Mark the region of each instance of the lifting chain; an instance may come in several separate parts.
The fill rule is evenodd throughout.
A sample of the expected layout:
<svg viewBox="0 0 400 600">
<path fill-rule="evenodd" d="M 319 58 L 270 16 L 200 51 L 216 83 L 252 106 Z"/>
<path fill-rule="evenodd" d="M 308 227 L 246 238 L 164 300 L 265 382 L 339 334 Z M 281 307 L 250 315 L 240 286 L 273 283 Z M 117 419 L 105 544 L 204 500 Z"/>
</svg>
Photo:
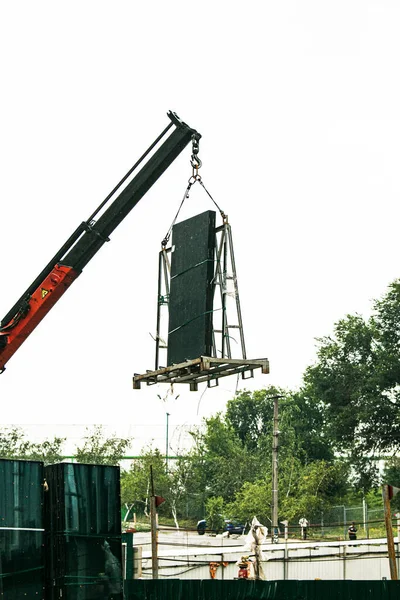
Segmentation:
<svg viewBox="0 0 400 600">
<path fill-rule="evenodd" d="M 192 134 L 192 153 L 191 157 L 192 175 L 190 179 L 189 178 L 189 183 L 193 184 L 194 183 L 201 180 L 201 176 L 198 174 L 198 170 L 202 167 L 202 162 L 198 155 L 199 153 L 199 142 L 200 138 L 198 134 Z"/>
<path fill-rule="evenodd" d="M 167 233 L 161 243 L 163 249 L 165 249 L 169 241 L 172 231 L 172 229 L 176 221 L 185 199 L 189 198 L 191 187 L 198 181 L 209 197 L 218 209 L 222 218 L 224 223 L 228 223 L 228 217 L 220 208 L 204 185 L 201 177 L 198 172 L 202 165 L 202 162 L 198 155 L 199 153 L 199 142 L 200 138 L 199 134 L 196 133 L 192 135 L 192 152 L 190 161 L 192 169 L 192 176 L 189 178 L 187 187 L 182 200 L 175 217 Z"/>
</svg>

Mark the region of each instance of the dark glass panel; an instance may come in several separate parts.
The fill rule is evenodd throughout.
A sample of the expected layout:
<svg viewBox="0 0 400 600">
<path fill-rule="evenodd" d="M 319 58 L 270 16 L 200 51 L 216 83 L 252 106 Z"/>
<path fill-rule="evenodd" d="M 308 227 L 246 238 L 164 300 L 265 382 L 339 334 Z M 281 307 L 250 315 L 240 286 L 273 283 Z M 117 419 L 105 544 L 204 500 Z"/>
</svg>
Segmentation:
<svg viewBox="0 0 400 600">
<path fill-rule="evenodd" d="M 121 530 L 120 516 L 119 467 L 96 465 L 88 465 L 66 464 L 65 469 L 65 530 L 69 532 L 75 532 L 83 534 L 119 534 Z"/>
<path fill-rule="evenodd" d="M 52 538 L 53 554 L 57 559 L 53 565 L 52 579 L 49 583 L 52 594 L 51 598 L 59 598 L 61 589 L 63 600 L 100 600 L 105 599 L 122 600 L 121 537 L 111 538 L 90 537 L 60 534 Z"/>
<path fill-rule="evenodd" d="M 13 460 L 0 459 L 0 527 L 39 528 L 43 528 L 43 463 L 31 461 Z"/>
<path fill-rule="evenodd" d="M 216 212 L 208 211 L 174 225 L 172 233 L 173 252 L 171 254 L 171 276 L 169 305 L 168 354 L 167 361 L 168 365 L 180 363 L 203 356 L 210 356 L 212 349 L 212 326 L 213 292 L 215 237 L 215 222 Z"/>
<path fill-rule="evenodd" d="M 43 464 L 39 462 L 10 460 L 1 459 L 0 464 L 0 597 L 9 600 L 19 600 L 23 597 L 44 599 L 44 564 L 43 497 Z"/>
<path fill-rule="evenodd" d="M 46 475 L 49 482 L 50 492 L 47 513 L 47 527 L 55 532 L 63 532 L 78 533 L 84 535 L 119 535 L 121 531 L 120 510 L 120 472 L 119 467 L 100 465 L 90 465 L 71 463 L 63 463 L 46 467 Z"/>
</svg>

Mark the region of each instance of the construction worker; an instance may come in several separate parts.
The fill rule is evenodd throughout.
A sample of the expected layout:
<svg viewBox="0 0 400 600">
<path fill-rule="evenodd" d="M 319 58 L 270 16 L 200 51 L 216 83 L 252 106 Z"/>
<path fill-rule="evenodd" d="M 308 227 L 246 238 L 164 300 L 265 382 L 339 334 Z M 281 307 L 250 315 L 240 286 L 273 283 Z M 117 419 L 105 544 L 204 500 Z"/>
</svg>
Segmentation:
<svg viewBox="0 0 400 600">
<path fill-rule="evenodd" d="M 308 520 L 304 517 L 303 517 L 299 519 L 299 524 L 301 528 L 301 538 L 304 540 L 308 539 L 307 538 L 307 531 L 309 524 Z"/>
<path fill-rule="evenodd" d="M 357 529 L 355 525 L 355 522 L 352 522 L 348 529 L 349 540 L 356 540 L 357 538 Z"/>
</svg>

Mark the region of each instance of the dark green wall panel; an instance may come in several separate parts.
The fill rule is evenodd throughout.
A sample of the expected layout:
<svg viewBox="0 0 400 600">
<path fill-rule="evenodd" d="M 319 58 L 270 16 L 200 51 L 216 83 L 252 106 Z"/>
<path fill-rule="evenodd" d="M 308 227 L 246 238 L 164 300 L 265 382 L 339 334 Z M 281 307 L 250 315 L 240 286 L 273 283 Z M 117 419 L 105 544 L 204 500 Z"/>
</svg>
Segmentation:
<svg viewBox="0 0 400 600">
<path fill-rule="evenodd" d="M 172 236 L 171 271 L 169 306 L 168 351 L 167 365 L 175 364 L 197 358 L 202 355 L 210 356 L 212 347 L 212 323 L 214 262 L 215 240 L 215 211 L 208 211 L 179 223 L 173 227 Z"/>
</svg>

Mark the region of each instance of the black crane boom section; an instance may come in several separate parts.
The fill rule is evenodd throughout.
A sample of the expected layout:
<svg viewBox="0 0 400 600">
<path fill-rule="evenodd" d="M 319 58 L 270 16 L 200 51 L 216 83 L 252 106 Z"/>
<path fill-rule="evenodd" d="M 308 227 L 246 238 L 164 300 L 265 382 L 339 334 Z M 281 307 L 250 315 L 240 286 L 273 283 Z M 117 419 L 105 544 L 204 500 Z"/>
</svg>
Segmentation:
<svg viewBox="0 0 400 600">
<path fill-rule="evenodd" d="M 5 369 L 4 365 L 76 278 L 92 258 L 109 238 L 110 235 L 136 205 L 144 195 L 191 141 L 196 144 L 201 137 L 199 133 L 180 120 L 176 114 L 169 110 L 168 115 L 171 122 L 146 151 L 139 160 L 105 199 L 87 221 L 81 223 L 3 319 L 0 324 L 0 373 Z M 115 197 L 117 190 L 125 183 L 136 168 L 148 156 L 148 160 L 120 193 Z M 93 218 L 104 208 L 97 221 Z M 173 132 L 165 137 L 171 128 Z M 112 202 L 105 208 L 108 201 Z"/>
<path fill-rule="evenodd" d="M 144 166 L 102 215 L 95 224 L 90 227 L 62 260 L 61 263 L 72 267 L 77 271 L 81 271 L 107 240 L 110 235 L 156 181 L 187 145 L 191 140 L 193 135 L 199 138 L 199 134 L 181 121 L 177 121 L 175 116 L 169 113 L 177 127 L 153 155 Z"/>
</svg>

